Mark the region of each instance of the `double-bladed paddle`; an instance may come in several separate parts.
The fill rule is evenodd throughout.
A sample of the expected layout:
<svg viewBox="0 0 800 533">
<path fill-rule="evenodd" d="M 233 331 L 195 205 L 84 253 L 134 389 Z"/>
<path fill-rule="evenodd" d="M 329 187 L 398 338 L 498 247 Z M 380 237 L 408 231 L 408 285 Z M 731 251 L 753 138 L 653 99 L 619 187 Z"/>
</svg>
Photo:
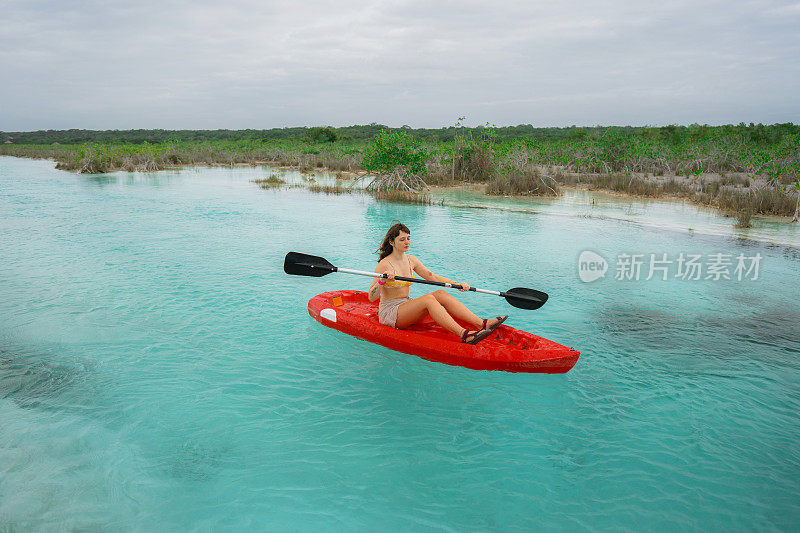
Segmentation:
<svg viewBox="0 0 800 533">
<path fill-rule="evenodd" d="M 388 278 L 387 274 L 354 270 L 334 266 L 324 258 L 290 251 L 285 257 L 284 270 L 287 274 L 316 277 L 321 277 L 334 272 L 338 272 L 378 278 Z M 543 292 L 527 288 L 513 288 L 503 292 L 481 289 L 470 287 L 469 291 L 505 297 L 508 303 L 517 308 L 534 310 L 540 308 L 548 300 L 548 295 Z M 460 289 L 462 285 L 430 281 L 424 279 L 395 276 L 395 280 L 411 282 Z"/>
</svg>

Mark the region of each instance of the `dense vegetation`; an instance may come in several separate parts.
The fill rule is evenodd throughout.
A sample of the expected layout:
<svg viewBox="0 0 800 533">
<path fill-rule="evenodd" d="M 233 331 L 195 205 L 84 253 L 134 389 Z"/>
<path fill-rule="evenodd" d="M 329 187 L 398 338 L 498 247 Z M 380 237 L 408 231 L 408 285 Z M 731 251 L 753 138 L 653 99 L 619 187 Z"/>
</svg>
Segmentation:
<svg viewBox="0 0 800 533">
<path fill-rule="evenodd" d="M 658 138 L 667 142 L 682 142 L 687 139 L 702 140 L 723 135 L 737 134 L 753 142 L 761 144 L 773 144 L 781 142 L 786 136 L 800 136 L 800 126 L 790 123 L 770 125 L 761 124 L 713 126 L 701 125 L 652 127 L 648 126 L 638 127 L 629 126 L 613 127 L 596 126 L 592 127 L 539 128 L 527 125 L 497 127 L 481 126 L 473 128 L 462 127 L 460 122 L 453 126 L 435 129 L 415 129 L 405 126 L 393 129 L 381 124 L 357 125 L 337 128 L 329 127 L 296 127 L 259 130 L 250 129 L 242 130 L 159 130 L 44 130 L 28 132 L 0 132 L 0 142 L 10 140 L 17 144 L 51 144 L 55 142 L 63 144 L 97 143 L 112 144 L 129 143 L 136 144 L 147 143 L 215 141 L 281 140 L 346 141 L 371 140 L 382 130 L 403 131 L 422 141 L 451 142 L 466 134 L 476 136 L 489 131 L 497 141 L 521 139 L 550 140 L 583 140 L 587 138 L 601 136 L 608 131 L 614 131 L 626 137 Z"/>
<path fill-rule="evenodd" d="M 390 189 L 421 183 L 444 184 L 464 181 L 486 183 L 489 194 L 519 194 L 558 195 L 560 186 L 575 185 L 650 196 L 675 195 L 720 208 L 737 215 L 744 226 L 752 214 L 796 215 L 800 193 L 800 127 L 793 124 L 707 126 L 535 128 L 531 126 L 465 128 L 459 123 L 447 128 L 434 129 L 390 128 L 377 124 L 339 128 L 325 127 L 253 130 L 170 131 L 166 130 L 95 131 L 81 130 L 0 133 L 0 154 L 55 158 L 59 168 L 93 173 L 114 170 L 156 170 L 172 165 L 265 163 L 297 167 L 306 171 L 324 167 L 332 170 L 377 173 L 391 179 L 383 184 Z"/>
</svg>

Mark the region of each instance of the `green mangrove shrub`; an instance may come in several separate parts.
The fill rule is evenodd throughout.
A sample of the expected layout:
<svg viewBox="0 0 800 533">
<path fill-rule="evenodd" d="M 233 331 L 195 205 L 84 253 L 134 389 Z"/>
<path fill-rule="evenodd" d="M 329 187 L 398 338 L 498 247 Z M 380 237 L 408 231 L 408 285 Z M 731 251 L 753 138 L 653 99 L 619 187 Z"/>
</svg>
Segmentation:
<svg viewBox="0 0 800 533">
<path fill-rule="evenodd" d="M 378 174 L 365 188 L 371 191 L 401 190 L 417 194 L 428 187 L 421 175 L 427 172 L 426 162 L 427 154 L 418 141 L 405 131 L 392 132 L 385 130 L 378 133 L 365 151 L 363 162 L 363 167 L 368 171 Z"/>
<path fill-rule="evenodd" d="M 386 129 L 377 134 L 371 143 L 364 152 L 362 164 L 365 170 L 378 173 L 389 174 L 401 167 L 406 173 L 417 174 L 425 174 L 427 170 L 425 163 L 427 154 L 418 141 L 413 138 L 408 132 L 402 131 L 391 132 Z"/>
</svg>

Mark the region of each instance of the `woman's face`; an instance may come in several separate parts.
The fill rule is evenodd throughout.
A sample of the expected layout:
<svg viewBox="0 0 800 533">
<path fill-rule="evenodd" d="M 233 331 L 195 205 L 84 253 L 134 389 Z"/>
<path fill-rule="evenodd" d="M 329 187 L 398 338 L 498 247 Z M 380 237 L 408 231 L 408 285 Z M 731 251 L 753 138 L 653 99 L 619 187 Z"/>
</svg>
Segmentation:
<svg viewBox="0 0 800 533">
<path fill-rule="evenodd" d="M 410 234 L 401 231 L 397 237 L 391 243 L 395 250 L 404 253 L 409 249 L 410 245 Z"/>
</svg>

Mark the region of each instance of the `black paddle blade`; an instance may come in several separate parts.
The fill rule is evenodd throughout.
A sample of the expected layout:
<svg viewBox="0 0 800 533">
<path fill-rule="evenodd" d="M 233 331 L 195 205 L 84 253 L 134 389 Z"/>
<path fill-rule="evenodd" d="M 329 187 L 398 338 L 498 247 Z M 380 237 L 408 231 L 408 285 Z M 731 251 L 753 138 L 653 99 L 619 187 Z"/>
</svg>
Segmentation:
<svg viewBox="0 0 800 533">
<path fill-rule="evenodd" d="M 505 297 L 509 304 L 518 308 L 533 310 L 540 308 L 547 300 L 549 296 L 543 292 L 527 288 L 513 288 L 500 294 Z"/>
<path fill-rule="evenodd" d="M 285 256 L 284 269 L 286 274 L 316 277 L 321 277 L 336 271 L 338 269 L 330 263 L 325 258 L 294 252 L 290 252 Z"/>
</svg>

